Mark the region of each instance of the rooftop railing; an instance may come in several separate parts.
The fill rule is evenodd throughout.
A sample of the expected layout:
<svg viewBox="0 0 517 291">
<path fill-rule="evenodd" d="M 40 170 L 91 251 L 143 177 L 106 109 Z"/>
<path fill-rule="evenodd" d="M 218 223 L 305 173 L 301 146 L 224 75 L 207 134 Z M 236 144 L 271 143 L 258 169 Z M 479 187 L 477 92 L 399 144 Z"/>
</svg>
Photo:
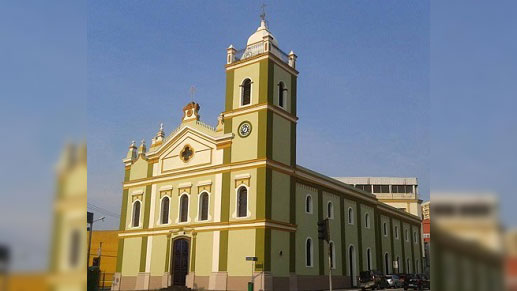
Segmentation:
<svg viewBox="0 0 517 291">
<path fill-rule="evenodd" d="M 229 55 L 228 59 L 228 63 L 231 63 L 239 61 L 248 59 L 253 57 L 267 52 L 266 47 L 267 49 L 267 44 L 264 40 L 260 42 L 248 46 L 244 49 L 238 50 L 234 50 L 233 53 Z M 271 53 L 287 64 L 291 65 L 290 59 L 289 55 L 272 43 L 269 43 L 270 47 L 269 53 Z"/>
</svg>

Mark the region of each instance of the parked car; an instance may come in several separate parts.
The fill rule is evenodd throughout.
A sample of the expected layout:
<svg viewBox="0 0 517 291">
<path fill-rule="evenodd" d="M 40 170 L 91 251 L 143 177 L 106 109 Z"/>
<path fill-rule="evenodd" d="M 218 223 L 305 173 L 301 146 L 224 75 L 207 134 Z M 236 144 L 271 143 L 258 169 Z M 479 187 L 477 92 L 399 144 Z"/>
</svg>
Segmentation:
<svg viewBox="0 0 517 291">
<path fill-rule="evenodd" d="M 421 278 L 423 287 L 425 289 L 429 289 L 430 291 L 430 278 L 425 274 L 419 274 L 420 278 Z"/>
<path fill-rule="evenodd" d="M 389 286 L 386 280 L 386 278 L 381 272 L 375 271 L 364 271 L 360 273 L 359 283 L 359 287 L 363 290 L 369 289 L 373 290 L 376 289 L 388 288 Z"/>
<path fill-rule="evenodd" d="M 399 276 L 395 274 L 390 274 L 385 276 L 388 284 L 389 288 L 398 288 L 403 287 L 403 283 L 400 280 Z"/>
<path fill-rule="evenodd" d="M 408 279 L 407 278 L 407 274 L 397 274 L 399 277 L 399 281 L 402 287 L 406 286 L 405 285 L 405 283 Z"/>
<path fill-rule="evenodd" d="M 430 282 L 426 275 L 420 274 L 410 274 L 409 276 L 408 274 L 404 282 L 404 290 L 412 289 L 417 290 L 431 289 L 430 288 Z"/>
</svg>

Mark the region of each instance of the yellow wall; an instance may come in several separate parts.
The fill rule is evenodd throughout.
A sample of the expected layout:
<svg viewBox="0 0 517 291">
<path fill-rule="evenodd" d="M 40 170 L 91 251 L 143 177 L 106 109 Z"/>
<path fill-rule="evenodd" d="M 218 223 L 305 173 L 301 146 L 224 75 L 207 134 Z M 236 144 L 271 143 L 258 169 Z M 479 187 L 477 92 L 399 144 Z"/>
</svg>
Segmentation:
<svg viewBox="0 0 517 291">
<path fill-rule="evenodd" d="M 97 251 L 101 241 L 102 243 L 102 247 L 100 268 L 101 272 L 112 273 L 116 273 L 116 268 L 118 245 L 118 235 L 119 231 L 108 230 L 96 231 L 94 230 L 92 234 L 91 248 L 90 255 L 89 265 L 91 265 L 94 257 L 97 257 Z"/>
<path fill-rule="evenodd" d="M 196 276 L 208 276 L 211 274 L 212 266 L 213 236 L 213 232 L 201 232 L 197 234 L 196 241 L 196 253 L 195 270 Z"/>
<path fill-rule="evenodd" d="M 140 156 L 137 161 L 131 166 L 130 176 L 130 180 L 140 179 L 143 178 L 147 177 L 148 166 L 148 162 L 142 158 Z"/>
<path fill-rule="evenodd" d="M 148 243 L 148 248 L 151 244 L 152 249 L 151 256 L 151 266 L 150 270 L 152 276 L 160 276 L 164 274 L 165 270 L 166 254 L 168 246 L 167 245 L 167 236 L 163 235 L 158 236 L 152 236 L 152 244 Z M 151 237 L 148 238 L 151 239 Z"/>
<path fill-rule="evenodd" d="M 124 239 L 123 259 L 122 264 L 122 270 L 121 272 L 123 276 L 135 276 L 138 274 L 141 254 L 141 249 L 142 239 L 140 236 L 135 238 L 128 238 Z"/>
<path fill-rule="evenodd" d="M 255 256 L 255 229 L 247 229 L 245 230 L 230 230 L 228 240 L 228 276 L 246 276 L 251 275 L 251 262 L 244 259 L 248 256 Z"/>
<path fill-rule="evenodd" d="M 232 141 L 232 151 L 231 149 L 232 162 L 236 162 L 246 160 L 257 159 L 257 151 L 259 142 L 263 143 L 266 141 L 259 141 L 258 138 L 259 127 L 258 122 L 258 112 L 237 116 L 232 119 L 232 132 L 236 135 Z M 249 136 L 243 138 L 238 135 L 238 128 L 243 121 L 249 121 L 252 125 L 252 130 Z"/>
</svg>

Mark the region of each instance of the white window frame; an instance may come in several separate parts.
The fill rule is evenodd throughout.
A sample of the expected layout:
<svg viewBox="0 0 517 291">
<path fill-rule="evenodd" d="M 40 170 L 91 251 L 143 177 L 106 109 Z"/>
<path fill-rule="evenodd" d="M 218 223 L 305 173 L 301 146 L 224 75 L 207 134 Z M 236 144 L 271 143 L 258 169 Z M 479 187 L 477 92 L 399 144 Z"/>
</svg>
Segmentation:
<svg viewBox="0 0 517 291">
<path fill-rule="evenodd" d="M 313 257 L 314 242 L 312 238 L 311 237 L 307 237 L 305 241 L 304 249 L 305 255 L 305 267 L 309 268 L 313 268 L 314 266 L 314 259 L 313 261 L 314 255 Z M 307 243 L 310 239 L 311 243 L 310 248 L 310 265 L 307 264 Z"/>
<path fill-rule="evenodd" d="M 332 219 L 334 219 L 334 206 L 332 201 L 328 201 L 327 204 L 327 218 Z M 329 216 L 328 210 L 329 204 L 331 208 L 330 214 Z"/>
<path fill-rule="evenodd" d="M 143 203 L 140 199 L 136 199 L 136 200 L 132 202 L 131 207 L 131 218 L 129 226 L 129 228 L 134 229 L 138 229 L 143 227 L 142 220 L 142 213 Z M 139 221 L 139 222 L 138 226 L 133 226 L 134 214 L 134 205 L 137 201 L 140 202 Z"/>
<path fill-rule="evenodd" d="M 190 195 L 186 192 L 183 192 L 178 198 L 178 214 L 176 223 L 179 224 L 186 224 L 191 222 L 190 213 L 191 209 L 190 205 L 191 199 Z M 188 203 L 187 204 L 188 209 L 187 210 L 187 221 L 183 222 L 181 222 L 181 215 L 182 211 L 181 204 L 181 198 L 186 194 Z"/>
<path fill-rule="evenodd" d="M 251 212 L 249 209 L 249 205 L 250 189 L 251 188 L 244 184 L 240 184 L 235 190 L 235 210 L 233 214 L 233 218 L 238 219 L 243 219 L 250 218 L 251 216 Z M 246 204 L 246 216 L 240 217 L 238 215 L 238 209 L 239 189 L 243 188 L 241 187 L 245 187 L 247 191 Z"/>
<path fill-rule="evenodd" d="M 352 207 L 349 207 L 347 211 L 347 223 L 351 225 L 354 225 L 354 211 Z M 351 211 L 351 216 L 350 214 Z"/>
<path fill-rule="evenodd" d="M 211 195 L 208 191 L 204 190 L 198 194 L 198 214 L 196 220 L 196 221 L 203 222 L 210 221 L 212 218 L 210 213 L 210 209 Z M 208 196 L 208 208 L 207 219 L 202 221 L 201 216 L 202 205 L 202 201 L 201 197 L 205 192 Z"/>
<path fill-rule="evenodd" d="M 240 87 L 239 104 L 239 108 L 251 106 L 253 103 L 253 85 L 254 83 L 251 77 L 244 77 L 241 82 L 239 86 Z M 245 105 L 243 103 L 243 88 L 244 88 L 243 84 L 246 79 L 249 79 L 250 81 L 250 103 Z"/>
<path fill-rule="evenodd" d="M 388 237 L 388 229 L 387 222 L 383 222 L 383 235 L 386 237 Z"/>
<path fill-rule="evenodd" d="M 160 198 L 159 202 L 160 204 L 160 208 L 158 225 L 167 225 L 171 224 L 171 218 L 170 220 L 171 212 L 171 206 L 172 202 L 170 197 L 168 195 L 164 195 L 164 196 Z M 162 210 L 163 205 L 162 203 L 164 198 L 168 198 L 169 200 L 169 210 L 168 214 L 167 223 L 162 223 L 162 218 L 163 208 Z"/>
<path fill-rule="evenodd" d="M 305 197 L 305 202 L 304 206 L 305 210 L 305 213 L 309 214 L 313 214 L 313 202 L 312 195 L 308 194 Z M 309 212 L 308 210 L 307 212 L 307 199 L 310 198 Z"/>
</svg>

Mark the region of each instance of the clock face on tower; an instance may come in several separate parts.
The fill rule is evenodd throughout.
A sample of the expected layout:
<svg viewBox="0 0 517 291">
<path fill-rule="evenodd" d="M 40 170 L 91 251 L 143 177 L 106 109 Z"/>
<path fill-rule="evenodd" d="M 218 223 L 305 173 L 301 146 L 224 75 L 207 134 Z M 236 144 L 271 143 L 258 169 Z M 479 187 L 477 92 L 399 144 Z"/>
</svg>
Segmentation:
<svg viewBox="0 0 517 291">
<path fill-rule="evenodd" d="M 252 128 L 251 122 L 245 121 L 240 124 L 238 129 L 238 133 L 240 137 L 246 137 L 250 135 Z"/>
</svg>

